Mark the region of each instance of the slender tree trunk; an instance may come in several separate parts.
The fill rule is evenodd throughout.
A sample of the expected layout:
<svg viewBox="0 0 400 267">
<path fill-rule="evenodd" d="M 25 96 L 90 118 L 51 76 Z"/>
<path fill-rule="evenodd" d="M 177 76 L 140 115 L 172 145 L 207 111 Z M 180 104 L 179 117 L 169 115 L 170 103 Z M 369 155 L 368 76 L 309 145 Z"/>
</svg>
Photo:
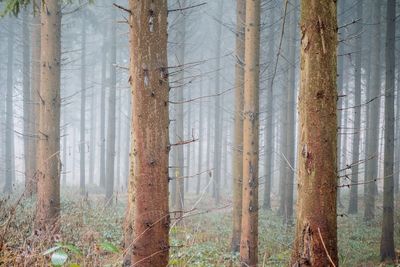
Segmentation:
<svg viewBox="0 0 400 267">
<path fill-rule="evenodd" d="M 8 20 L 8 45 L 7 52 L 8 50 L 7 63 L 7 81 L 6 104 L 6 130 L 5 147 L 6 177 L 4 189 L 4 193 L 11 193 L 13 185 L 14 169 L 13 170 L 14 150 L 13 152 L 14 144 L 14 131 L 13 122 L 14 118 L 13 103 L 13 78 L 14 44 L 14 22 L 12 16 Z"/>
<path fill-rule="evenodd" d="M 325 266 L 338 265 L 336 196 L 337 186 L 337 89 L 336 85 L 337 55 L 337 18 L 336 2 L 329 0 L 321 0 L 317 2 L 310 0 L 301 0 L 301 18 L 300 22 L 301 32 L 301 76 L 299 102 L 298 106 L 299 116 L 298 162 L 297 167 L 298 178 L 297 221 L 295 239 L 291 262 L 290 266 Z"/>
<path fill-rule="evenodd" d="M 231 250 L 234 252 L 238 252 L 240 248 L 241 230 L 242 202 L 242 194 L 243 158 L 243 108 L 244 86 L 244 72 L 245 44 L 244 46 L 246 15 L 246 0 L 236 0 L 236 49 L 235 80 L 235 102 L 234 125 L 234 140 L 232 161 L 233 187 L 233 211 L 232 220 L 233 226 L 232 231 Z"/>
<path fill-rule="evenodd" d="M 60 2 L 57 0 L 48 0 L 42 5 L 41 22 L 41 69 L 40 90 L 39 94 L 40 102 L 39 126 L 38 131 L 39 135 L 37 159 L 38 195 L 36 217 L 36 228 L 44 230 L 49 230 L 54 227 L 59 228 L 55 224 L 58 220 L 60 209 L 60 157 L 59 153 L 60 149 L 60 73 L 61 51 L 61 13 Z"/>
<path fill-rule="evenodd" d="M 211 144 L 211 130 L 213 126 L 212 123 L 212 116 L 213 108 L 211 102 L 208 102 L 207 107 L 208 105 L 207 120 L 207 138 L 206 155 L 207 159 L 206 160 L 206 164 L 208 172 L 208 177 L 206 187 L 207 194 L 208 193 L 210 192 L 210 185 L 212 177 L 211 167 L 210 164 L 212 155 Z M 208 90 L 207 90 L 209 95 L 213 94 L 212 93 L 211 88 L 211 81 L 209 81 Z"/>
<path fill-rule="evenodd" d="M 63 145 L 62 152 L 63 150 L 62 163 L 62 185 L 65 186 L 66 186 L 67 182 L 67 143 L 68 129 L 65 125 L 66 125 L 66 115 L 67 111 L 65 109 L 63 118 L 64 117 L 63 121 L 64 125 L 63 139 Z"/>
<path fill-rule="evenodd" d="M 396 255 L 395 256 L 394 237 L 394 183 L 393 179 L 394 175 L 394 165 L 395 115 L 394 109 L 395 103 L 394 99 L 395 91 L 395 47 L 396 9 L 396 0 L 387 0 L 387 9 L 386 54 L 386 76 L 385 107 L 385 133 L 384 138 L 385 142 L 384 153 L 384 173 L 383 212 L 382 232 L 380 250 L 381 260 L 394 262 Z"/>
<path fill-rule="evenodd" d="M 356 33 L 360 35 L 356 40 L 356 48 L 357 54 L 355 55 L 354 78 L 354 120 L 353 127 L 354 131 L 352 147 L 352 152 L 353 156 L 352 160 L 353 164 L 351 168 L 351 184 L 355 184 L 350 187 L 350 201 L 349 206 L 348 213 L 352 214 L 356 214 L 358 211 L 358 186 L 360 151 L 361 122 L 361 76 L 362 68 L 361 70 L 362 50 L 362 27 L 361 23 L 356 23 Z M 363 11 L 362 2 L 357 2 L 357 13 L 356 18 L 363 18 Z"/>
<path fill-rule="evenodd" d="M 116 12 L 115 7 L 112 7 L 111 32 L 110 69 L 110 78 L 109 103 L 108 115 L 107 136 L 107 146 L 106 169 L 106 200 L 110 205 L 112 202 L 112 198 L 114 190 L 114 176 L 115 168 L 114 170 L 115 158 L 115 137 L 116 133 L 115 129 L 116 123 L 116 62 L 116 55 L 117 51 L 116 46 L 116 30 L 117 32 L 116 23 Z"/>
<path fill-rule="evenodd" d="M 122 157 L 121 150 L 121 136 L 122 138 L 121 131 L 122 111 L 121 107 L 122 105 L 122 101 L 121 99 L 122 93 L 120 89 L 118 89 L 118 120 L 117 133 L 116 156 L 117 154 L 116 161 L 117 159 L 116 166 L 116 184 L 117 192 L 120 188 L 121 182 L 121 155 Z"/>
<path fill-rule="evenodd" d="M 240 250 L 241 266 L 256 266 L 258 261 L 258 172 L 259 150 L 259 69 L 260 47 L 260 0 L 247 0 L 246 5 L 245 52 L 244 87 L 243 118 L 243 186 L 241 245 Z"/>
<path fill-rule="evenodd" d="M 285 188 L 285 206 L 284 219 L 286 223 L 291 224 L 293 217 L 293 201 L 294 179 L 294 171 L 291 169 L 295 167 L 295 130 L 296 126 L 295 117 L 295 107 L 296 103 L 295 98 L 296 93 L 295 80 L 295 50 L 296 48 L 295 43 L 297 23 L 296 9 L 294 7 L 289 16 L 289 27 L 288 40 L 290 44 L 288 54 L 289 65 L 288 76 L 287 112 L 286 152 L 285 155 L 290 166 L 287 166 L 287 174 Z M 296 7 L 296 0 L 291 1 L 292 6 Z"/>
<path fill-rule="evenodd" d="M 91 115 L 90 136 L 90 143 L 89 147 L 90 151 L 89 168 L 89 184 L 92 185 L 94 184 L 95 167 L 96 151 L 96 147 L 95 143 L 97 135 L 97 113 L 96 109 L 97 105 L 97 94 L 94 92 L 92 92 L 91 106 L 90 111 Z"/>
<path fill-rule="evenodd" d="M 183 101 L 183 94 L 185 79 L 184 73 L 186 40 L 186 19 L 184 14 L 178 14 L 179 18 L 176 23 L 177 23 L 178 27 L 176 35 L 177 49 L 176 53 L 177 55 L 177 63 L 182 66 L 179 70 L 177 78 L 177 82 L 179 85 L 176 89 L 176 100 L 179 102 Z M 178 145 L 174 148 L 175 154 L 175 162 L 174 166 L 175 172 L 175 179 L 176 189 L 173 202 L 177 218 L 181 218 L 183 214 L 184 204 L 184 197 L 185 193 L 184 188 L 184 163 L 185 165 L 184 156 L 184 149 L 183 145 Z M 175 111 L 175 144 L 184 141 L 184 117 L 183 104 L 178 104 Z M 181 3 L 181 7 L 183 8 L 187 7 L 187 1 L 183 0 Z"/>
<path fill-rule="evenodd" d="M 271 208 L 271 192 L 273 163 L 273 119 L 274 115 L 273 108 L 273 90 L 272 85 L 269 81 L 266 94 L 267 108 L 264 141 L 264 152 L 265 158 L 264 171 L 265 181 L 264 185 L 263 204 L 263 208 L 267 210 Z M 268 37 L 267 35 L 269 45 L 267 53 L 267 60 L 272 63 L 274 62 L 273 57 L 274 59 L 275 34 L 275 30 L 273 24 L 275 21 L 275 10 L 271 8 L 270 13 L 270 18 L 269 22 L 270 26 Z M 273 77 L 273 65 L 275 64 L 270 64 L 268 71 L 268 77 Z"/>
<path fill-rule="evenodd" d="M 186 147 L 186 154 L 185 175 L 187 178 L 190 174 L 191 166 L 191 144 L 187 144 Z M 186 113 L 187 119 L 186 131 L 187 133 L 187 138 L 191 138 L 192 134 L 191 129 L 191 106 L 189 103 L 187 106 L 187 110 L 188 109 Z M 190 179 L 185 179 L 185 192 L 188 192 L 189 190 L 189 183 Z M 191 99 L 191 93 L 190 89 L 192 88 L 187 88 L 187 99 Z"/>
<path fill-rule="evenodd" d="M 80 127 L 80 194 L 85 195 L 86 190 L 85 186 L 86 182 L 85 178 L 86 170 L 86 158 L 85 160 L 86 141 L 85 137 L 86 131 L 86 19 L 84 18 L 85 14 L 84 14 L 82 19 L 81 42 L 81 94 Z"/>
<path fill-rule="evenodd" d="M 130 247 L 132 253 L 131 265 L 140 266 L 168 266 L 169 244 L 168 236 L 169 228 L 168 193 L 168 157 L 170 148 L 169 133 L 168 95 L 169 95 L 167 55 L 167 0 L 153 1 L 142 1 L 130 0 L 131 19 L 130 24 L 130 50 L 131 54 L 130 75 L 133 108 L 132 121 L 133 128 L 132 135 L 132 150 L 130 183 L 134 189 L 129 198 L 130 203 L 133 207 L 134 218 L 133 229 L 133 235 L 135 239 Z"/>
<path fill-rule="evenodd" d="M 29 12 L 25 7 L 22 12 L 23 19 L 22 24 L 22 31 L 23 53 L 22 57 L 23 61 L 22 71 L 23 75 L 23 107 L 24 149 L 25 180 L 25 187 L 28 188 L 31 180 L 34 174 L 34 170 L 32 169 L 32 165 L 31 160 L 35 155 L 31 154 L 32 152 L 31 148 L 31 144 L 33 140 L 31 136 L 32 132 L 32 107 L 32 102 L 30 88 L 30 46 L 29 25 Z"/>
<path fill-rule="evenodd" d="M 221 100 L 219 95 L 220 91 L 220 83 L 221 53 L 221 44 L 222 26 L 222 22 L 218 21 L 217 29 L 216 48 L 216 60 L 215 87 L 215 95 L 214 99 L 215 113 L 214 141 L 213 174 L 213 196 L 217 205 L 220 203 L 220 195 L 221 173 L 221 151 L 222 147 L 221 142 L 222 137 L 221 124 Z M 218 0 L 218 12 L 217 16 L 221 21 L 223 14 L 223 0 Z"/>
<path fill-rule="evenodd" d="M 200 195 L 201 181 L 203 175 L 201 175 L 202 170 L 203 145 L 205 139 L 203 137 L 204 133 L 203 108 L 203 102 L 200 98 L 199 117 L 199 138 L 200 136 L 198 143 L 199 147 L 198 152 L 198 172 L 196 188 L 196 195 Z M 204 96 L 203 95 L 203 79 L 201 79 L 200 82 L 200 97 Z"/>
<path fill-rule="evenodd" d="M 32 156 L 31 160 L 32 176 L 27 185 L 26 183 L 26 194 L 30 196 L 37 193 L 37 172 L 36 174 L 37 167 L 37 148 L 39 139 L 39 135 L 38 131 L 40 99 L 39 97 L 41 68 L 40 62 L 41 52 L 41 26 L 40 5 L 37 4 L 37 1 L 33 1 L 35 9 L 35 15 L 32 20 L 31 43 L 32 47 L 31 54 L 31 97 L 32 101 L 31 110 L 32 117 L 31 118 L 31 124 L 32 126 L 31 133 L 33 137 L 30 147 Z"/>
<path fill-rule="evenodd" d="M 375 215 L 375 185 L 378 173 L 377 171 L 378 165 L 379 128 L 380 106 L 380 46 L 380 28 L 381 6 L 381 1 L 372 1 L 373 6 L 372 11 L 372 16 L 373 22 L 371 36 L 372 36 L 371 63 L 371 72 L 369 86 L 367 89 L 367 101 L 373 100 L 368 104 L 367 109 L 368 114 L 367 116 L 368 122 L 366 142 L 366 156 L 365 185 L 364 199 L 365 203 L 364 216 L 364 221 L 369 221 L 373 219 Z"/>
<path fill-rule="evenodd" d="M 106 78 L 107 68 L 107 57 L 105 36 L 107 36 L 107 32 L 103 36 L 102 52 L 101 67 L 101 84 L 100 117 L 100 161 L 99 165 L 100 171 L 100 187 L 105 188 L 106 174 L 106 145 L 105 132 L 106 126 L 105 122 L 106 112 L 106 86 L 107 88 L 106 82 L 107 76 Z"/>
</svg>

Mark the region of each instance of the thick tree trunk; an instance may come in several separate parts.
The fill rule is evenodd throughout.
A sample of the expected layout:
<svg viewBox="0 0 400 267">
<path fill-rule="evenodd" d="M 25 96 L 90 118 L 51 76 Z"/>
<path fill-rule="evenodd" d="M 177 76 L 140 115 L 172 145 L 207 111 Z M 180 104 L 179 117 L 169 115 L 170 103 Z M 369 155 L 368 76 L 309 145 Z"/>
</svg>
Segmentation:
<svg viewBox="0 0 400 267">
<path fill-rule="evenodd" d="M 236 3 L 236 60 L 235 69 L 235 102 L 234 125 L 234 140 L 232 161 L 233 191 L 233 211 L 232 220 L 233 226 L 232 230 L 231 250 L 234 252 L 238 252 L 240 248 L 241 230 L 242 202 L 242 194 L 243 158 L 243 111 L 244 77 L 244 56 L 245 51 L 244 40 L 245 36 L 246 4 L 246 0 L 237 0 Z"/>
<path fill-rule="evenodd" d="M 41 67 L 39 100 L 39 126 L 38 131 L 39 135 L 37 159 L 38 195 L 36 217 L 36 228 L 43 230 L 49 230 L 54 227 L 58 229 L 56 223 L 58 219 L 60 210 L 60 150 L 60 73 L 61 51 L 61 15 L 60 2 L 57 0 L 48 0 L 42 5 L 41 22 Z"/>
<path fill-rule="evenodd" d="M 167 0 L 151 1 L 142 1 L 130 0 L 131 19 L 130 24 L 130 50 L 131 54 L 130 75 L 133 108 L 132 121 L 133 128 L 132 135 L 131 169 L 130 183 L 135 192 L 129 196 L 134 213 L 133 234 L 134 240 L 130 247 L 132 253 L 131 265 L 140 266 L 167 266 L 169 246 L 168 234 L 169 229 L 168 192 L 168 157 L 170 148 L 169 139 L 169 127 L 168 98 L 169 94 L 167 56 Z"/>
<path fill-rule="evenodd" d="M 329 0 L 321 0 L 317 2 L 312 0 L 301 0 L 301 73 L 299 104 L 299 130 L 297 166 L 298 178 L 297 222 L 294 246 L 291 262 L 291 266 L 329 266 L 334 264 L 338 267 L 336 195 L 337 187 L 337 104 L 336 74 L 337 64 L 336 59 L 337 37 L 336 2 Z"/>
<path fill-rule="evenodd" d="M 116 45 L 116 30 L 117 32 L 116 23 L 116 12 L 115 7 L 112 7 L 111 31 L 110 70 L 110 77 L 109 104 L 108 114 L 107 137 L 107 145 L 106 168 L 106 202 L 111 205 L 112 201 L 112 198 L 114 190 L 114 174 L 115 170 L 114 166 L 115 162 L 115 137 L 116 133 L 115 129 L 116 123 L 116 56 L 117 52 Z"/>
<path fill-rule="evenodd" d="M 85 159 L 86 141 L 85 137 L 86 131 L 86 19 L 84 18 L 85 14 L 82 19 L 81 42 L 81 95 L 80 118 L 80 194 L 84 196 L 86 191 L 85 186 L 86 182 L 85 178 L 86 172 L 86 157 Z"/>
<path fill-rule="evenodd" d="M 241 266 L 256 266 L 258 261 L 258 172 L 259 150 L 259 86 L 260 30 L 260 0 L 247 0 L 246 5 L 245 52 L 244 86 L 243 119 L 243 166 L 242 221 L 241 239 L 240 252 Z"/>
<path fill-rule="evenodd" d="M 394 175 L 394 156 L 395 126 L 394 98 L 395 92 L 395 46 L 396 0 L 387 0 L 387 9 L 386 54 L 386 75 L 385 110 L 384 161 L 384 174 L 383 211 L 382 234 L 381 238 L 380 253 L 382 261 L 394 261 L 396 256 L 395 254 L 394 239 L 394 183 L 393 179 Z"/>
<path fill-rule="evenodd" d="M 356 38 L 356 48 L 357 54 L 355 55 L 354 78 L 354 110 L 353 127 L 354 131 L 352 147 L 352 160 L 353 164 L 351 168 L 351 184 L 353 184 L 350 188 L 350 199 L 348 213 L 352 214 L 356 214 L 358 211 L 358 186 L 360 151 L 361 122 L 361 76 L 362 68 L 361 70 L 362 50 L 362 24 L 357 22 L 356 27 L 356 33 L 360 35 Z M 363 18 L 363 11 L 362 2 L 357 2 L 357 13 L 356 18 Z"/>
</svg>

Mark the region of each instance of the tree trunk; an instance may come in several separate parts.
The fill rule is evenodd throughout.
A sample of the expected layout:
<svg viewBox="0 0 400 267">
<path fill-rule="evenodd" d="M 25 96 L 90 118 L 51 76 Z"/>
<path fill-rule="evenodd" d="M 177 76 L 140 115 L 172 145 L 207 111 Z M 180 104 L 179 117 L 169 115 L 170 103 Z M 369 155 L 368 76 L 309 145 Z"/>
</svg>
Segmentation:
<svg viewBox="0 0 400 267">
<path fill-rule="evenodd" d="M 337 99 L 336 76 L 337 64 L 336 59 L 337 37 L 336 2 L 329 0 L 314 1 L 310 0 L 301 0 L 301 18 L 300 22 L 301 32 L 301 75 L 299 101 L 298 107 L 299 113 L 299 130 L 297 166 L 298 179 L 297 220 L 295 239 L 291 262 L 291 266 L 323 266 L 338 265 L 336 196 L 337 186 Z"/>
<path fill-rule="evenodd" d="M 241 244 L 240 250 L 241 266 L 256 266 L 258 261 L 258 172 L 259 150 L 259 91 L 260 25 L 260 0 L 247 0 L 246 5 L 245 52 L 244 87 L 243 118 L 243 186 Z"/>
<path fill-rule="evenodd" d="M 162 0 L 153 2 L 130 0 L 131 19 L 130 24 L 130 51 L 131 55 L 130 72 L 133 111 L 132 118 L 133 129 L 132 134 L 132 147 L 130 183 L 134 189 L 134 196 L 130 195 L 129 199 L 132 206 L 134 215 L 133 232 L 135 239 L 130 247 L 132 253 L 131 265 L 140 266 L 168 266 L 169 244 L 168 236 L 169 228 L 168 193 L 168 171 L 169 167 L 168 156 L 170 147 L 168 134 L 169 128 L 168 97 L 169 93 L 167 55 L 167 0 Z"/>
<path fill-rule="evenodd" d="M 220 91 L 220 84 L 221 50 L 221 44 L 222 26 L 222 22 L 218 22 L 217 28 L 216 49 L 216 64 L 215 71 L 216 69 L 215 78 L 215 95 L 214 99 L 215 113 L 214 141 L 213 174 L 213 196 L 215 200 L 217 206 L 220 202 L 220 195 L 221 173 L 221 154 L 222 146 L 221 141 L 222 137 L 221 124 L 221 108 L 220 106 L 221 100 L 219 95 Z M 221 21 L 223 14 L 223 0 L 218 0 L 218 11 L 217 18 Z"/>
<path fill-rule="evenodd" d="M 272 85 L 269 79 L 266 95 L 267 106 L 266 119 L 264 139 L 264 155 L 265 159 L 264 170 L 265 181 L 264 185 L 263 204 L 263 208 L 267 210 L 271 209 L 271 189 L 273 159 L 273 119 L 274 115 L 273 108 L 273 90 Z M 275 21 L 275 10 L 271 9 L 269 14 L 270 16 L 269 22 L 270 26 L 268 37 L 268 42 L 267 59 L 270 63 L 268 70 L 268 78 L 273 76 L 274 55 L 275 45 L 275 28 L 272 26 Z"/>
<path fill-rule="evenodd" d="M 367 121 L 368 119 L 366 138 L 366 160 L 367 160 L 365 168 L 365 186 L 364 199 L 365 203 L 364 218 L 365 221 L 369 221 L 373 219 L 375 215 L 375 185 L 377 177 L 378 160 L 379 132 L 380 102 L 381 101 L 380 94 L 380 28 L 381 6 L 381 1 L 372 1 L 373 8 L 372 9 L 372 17 L 373 23 L 371 33 L 372 42 L 371 45 L 371 72 L 370 79 L 367 90 L 367 101 L 371 101 L 367 107 Z"/>
<path fill-rule="evenodd" d="M 90 113 L 91 120 L 90 127 L 90 142 L 89 147 L 90 151 L 89 168 L 89 184 L 92 185 L 94 184 L 95 166 L 96 152 L 96 148 L 97 126 L 97 109 L 96 111 L 97 105 L 97 96 L 98 96 L 93 89 L 92 94 Z"/>
<path fill-rule="evenodd" d="M 200 195 L 201 183 L 201 179 L 203 175 L 201 175 L 203 165 L 202 164 L 203 158 L 202 160 L 203 154 L 203 145 L 204 141 L 203 134 L 204 130 L 203 111 L 203 102 L 200 98 L 199 117 L 199 138 L 200 136 L 198 143 L 199 146 L 198 151 L 198 171 L 196 189 L 196 195 Z M 203 95 L 203 80 L 201 77 L 200 84 L 200 97 L 204 96 Z"/>
<path fill-rule="evenodd" d="M 396 255 L 395 256 L 394 239 L 394 183 L 393 179 L 394 175 L 394 144 L 395 138 L 394 134 L 395 118 L 394 106 L 395 78 L 395 46 L 396 4 L 396 0 L 387 0 L 387 20 L 386 43 L 386 76 L 385 107 L 385 114 L 384 155 L 384 174 L 383 211 L 382 234 L 381 239 L 380 250 L 381 260 L 394 262 Z"/>
<path fill-rule="evenodd" d="M 36 11 L 35 15 L 32 20 L 32 32 L 31 43 L 32 47 L 31 54 L 31 97 L 32 101 L 31 110 L 32 117 L 31 118 L 32 127 L 31 131 L 33 138 L 30 146 L 32 158 L 31 161 L 31 167 L 33 171 L 32 176 L 27 185 L 26 183 L 26 194 L 30 196 L 37 193 L 37 172 L 36 174 L 37 167 L 37 148 L 39 140 L 38 126 L 39 120 L 39 116 L 40 98 L 39 98 L 41 67 L 40 63 L 41 49 L 41 25 L 40 4 L 39 6 L 35 0 L 34 4 Z"/>
<path fill-rule="evenodd" d="M 81 42 L 81 94 L 80 127 L 80 193 L 82 196 L 85 195 L 85 190 L 86 192 L 85 186 L 86 180 L 85 182 L 86 166 L 85 154 L 86 144 L 85 138 L 86 130 L 86 20 L 84 17 L 85 13 L 82 18 Z"/>
<path fill-rule="evenodd" d="M 185 172 L 185 177 L 189 177 L 190 176 L 191 164 L 191 144 L 187 144 L 186 147 L 186 157 Z M 192 137 L 191 126 L 191 107 L 190 102 L 187 106 L 187 113 L 186 111 L 187 121 L 186 129 L 187 135 L 186 133 L 187 138 L 191 138 Z M 188 178 L 186 179 L 185 180 L 185 192 L 189 192 L 189 183 L 190 179 Z M 187 88 L 187 99 L 191 99 L 191 88 Z"/>
<path fill-rule="evenodd" d="M 357 52 L 355 56 L 354 77 L 355 81 L 354 82 L 354 122 L 353 127 L 354 131 L 352 147 L 352 160 L 353 164 L 351 168 L 351 184 L 353 184 L 350 188 L 350 199 L 348 213 L 351 214 L 356 214 L 358 211 L 358 186 L 360 151 L 361 122 L 361 76 L 362 68 L 361 70 L 362 50 L 362 24 L 357 22 L 356 27 L 356 34 L 360 34 L 356 39 L 356 50 Z M 356 18 L 363 18 L 363 11 L 362 2 L 357 2 L 357 13 Z"/>
<path fill-rule="evenodd" d="M 231 251 L 234 252 L 238 252 L 240 248 L 241 230 L 242 202 L 242 191 L 243 159 L 243 115 L 244 73 L 244 58 L 245 48 L 244 44 L 246 16 L 246 0 L 237 0 L 236 3 L 236 60 L 235 69 L 235 96 L 234 129 L 234 140 L 232 161 L 233 191 L 233 211 L 232 220 L 233 226 L 232 230 Z"/>
<path fill-rule="evenodd" d="M 38 194 L 36 216 L 36 229 L 49 230 L 54 227 L 58 229 L 56 223 L 58 219 L 60 210 L 60 157 L 59 153 L 60 149 L 60 73 L 61 51 L 61 13 L 60 2 L 57 0 L 48 0 L 42 5 L 41 22 L 41 73 L 39 99 L 40 97 L 39 108 L 40 112 L 39 117 L 39 126 L 38 131 L 39 135 L 37 159 Z"/>
<path fill-rule="evenodd" d="M 31 136 L 32 132 L 32 102 L 30 88 L 30 51 L 29 20 L 29 13 L 26 7 L 22 12 L 23 19 L 22 24 L 23 55 L 22 56 L 23 64 L 22 68 L 23 80 L 23 120 L 24 142 L 24 155 L 25 177 L 25 188 L 28 189 L 30 182 L 33 177 L 34 173 L 32 166 L 31 160 L 35 155 L 32 154 L 31 145 L 34 140 Z"/>
<path fill-rule="evenodd" d="M 106 145 L 105 132 L 106 126 L 105 122 L 106 112 L 106 86 L 107 88 L 106 82 L 107 76 L 106 78 L 107 72 L 107 54 L 105 36 L 107 36 L 107 32 L 103 36 L 102 52 L 101 67 L 101 84 L 100 117 L 100 161 L 99 165 L 100 171 L 100 187 L 105 188 L 106 172 Z"/>
<path fill-rule="evenodd" d="M 116 46 L 116 30 L 117 32 L 116 23 L 116 12 L 115 7 L 112 7 L 111 32 L 110 69 L 110 78 L 109 103 L 108 115 L 107 136 L 107 146 L 106 169 L 106 201 L 108 204 L 112 204 L 112 198 L 114 190 L 114 177 L 115 151 L 115 137 L 116 133 L 115 129 L 116 123 L 116 55 L 117 51 Z"/>
<path fill-rule="evenodd" d="M 287 166 L 287 174 L 285 186 L 285 204 L 284 219 L 286 223 L 291 224 L 293 217 L 293 201 L 294 179 L 294 172 L 293 168 L 295 167 L 295 130 L 296 126 L 295 117 L 295 108 L 296 104 L 295 97 L 296 93 L 295 80 L 295 61 L 296 52 L 295 54 L 296 45 L 294 45 L 296 37 L 297 20 L 296 9 L 294 8 L 290 12 L 288 20 L 289 26 L 288 40 L 289 44 L 288 58 L 289 62 L 288 79 L 287 109 L 287 113 L 286 149 L 285 155 L 289 165 L 291 166 Z M 291 0 L 293 7 L 297 6 L 295 0 Z"/>
<path fill-rule="evenodd" d="M 14 44 L 14 22 L 12 17 L 8 17 L 8 45 L 7 52 L 8 50 L 7 65 L 7 81 L 6 104 L 6 130 L 5 147 L 6 177 L 4 189 L 4 193 L 11 193 L 13 185 L 14 170 L 13 166 L 14 154 L 14 126 L 13 97 L 13 78 Z"/>
</svg>

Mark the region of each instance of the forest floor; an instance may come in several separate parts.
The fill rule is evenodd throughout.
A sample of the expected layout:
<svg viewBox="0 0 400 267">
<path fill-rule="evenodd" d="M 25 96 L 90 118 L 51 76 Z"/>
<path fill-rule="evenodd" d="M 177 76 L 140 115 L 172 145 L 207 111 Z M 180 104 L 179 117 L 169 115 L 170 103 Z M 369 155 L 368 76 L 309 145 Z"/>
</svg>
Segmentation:
<svg viewBox="0 0 400 267">
<path fill-rule="evenodd" d="M 87 200 L 81 200 L 75 193 L 79 191 L 71 188 L 62 193 L 61 234 L 52 236 L 47 242 L 42 242 L 32 232 L 35 207 L 34 200 L 22 200 L 16 206 L 18 199 L 11 199 L 0 201 L 0 266 L 23 266 L 24 264 L 38 266 L 48 266 L 52 265 L 76 267 L 81 266 L 122 266 L 123 225 L 125 210 L 126 196 L 122 195 L 117 198 L 117 203 L 111 208 L 105 207 L 102 195 L 93 195 Z M 204 196 L 199 203 L 197 196 L 189 195 L 186 202 L 189 212 L 185 213 L 184 220 L 177 224 L 172 221 L 171 240 L 170 266 L 238 266 L 239 255 L 230 253 L 231 219 L 231 207 L 228 200 L 219 207 L 212 208 L 213 204 L 211 198 Z M 338 217 L 339 254 L 341 266 L 379 266 L 379 252 L 381 228 L 379 219 L 381 215 L 377 214 L 377 220 L 367 224 L 363 220 L 361 215 L 350 216 L 344 215 Z M 284 225 L 281 218 L 273 211 L 260 210 L 259 231 L 259 266 L 287 266 L 290 258 L 294 229 L 293 225 Z M 395 247 L 400 250 L 400 216 L 398 212 L 395 227 Z M 380 202 L 379 198 L 376 211 L 381 214 Z M 395 210 L 400 211 L 399 199 Z M 345 198 L 342 203 L 348 203 Z"/>
</svg>

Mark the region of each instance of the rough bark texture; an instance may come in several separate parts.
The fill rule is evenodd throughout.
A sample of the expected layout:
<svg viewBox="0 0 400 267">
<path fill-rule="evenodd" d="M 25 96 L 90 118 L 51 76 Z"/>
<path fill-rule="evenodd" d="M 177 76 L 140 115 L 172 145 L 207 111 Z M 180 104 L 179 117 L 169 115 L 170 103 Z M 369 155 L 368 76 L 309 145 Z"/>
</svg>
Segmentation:
<svg viewBox="0 0 400 267">
<path fill-rule="evenodd" d="M 354 214 L 358 212 L 358 183 L 359 171 L 360 149 L 361 123 L 361 76 L 362 68 L 361 70 L 362 48 L 362 24 L 357 22 L 356 27 L 356 32 L 360 35 L 356 39 L 356 51 L 358 51 L 355 56 L 354 75 L 354 122 L 353 126 L 354 132 L 352 146 L 352 160 L 353 164 L 351 168 L 351 184 L 355 185 L 350 187 L 350 199 L 348 212 L 351 214 Z M 360 1 L 357 5 L 357 18 L 362 18 L 363 12 L 362 2 Z"/>
<path fill-rule="evenodd" d="M 133 129 L 132 133 L 131 170 L 130 183 L 135 193 L 133 204 L 134 221 L 133 226 L 133 234 L 134 240 L 130 247 L 132 255 L 131 260 L 131 265 L 138 266 L 167 266 L 168 262 L 169 240 L 168 242 L 169 222 L 168 199 L 168 182 L 169 128 L 168 99 L 169 91 L 167 65 L 167 0 L 144 1 L 130 0 L 131 17 L 130 22 L 130 50 L 131 54 L 130 73 L 133 112 L 132 117 Z"/>
<path fill-rule="evenodd" d="M 259 150 L 259 68 L 260 42 L 260 0 L 246 0 L 245 51 L 244 91 L 243 114 L 243 177 L 242 226 L 240 252 L 241 266 L 256 266 L 258 259 L 258 172 Z"/>
<path fill-rule="evenodd" d="M 108 115 L 107 136 L 107 144 L 106 167 L 106 200 L 110 205 L 112 202 L 112 198 L 114 190 L 115 152 L 115 138 L 116 132 L 115 128 L 116 124 L 116 55 L 117 51 L 116 46 L 116 30 L 117 32 L 116 23 L 116 11 L 113 6 L 111 24 L 111 35 L 110 68 L 110 78 L 109 103 Z"/>
<path fill-rule="evenodd" d="M 385 110 L 384 157 L 384 173 L 383 212 L 382 232 L 380 250 L 381 260 L 384 261 L 388 260 L 395 261 L 394 235 L 394 183 L 393 179 L 394 175 L 394 141 L 395 112 L 394 108 L 395 69 L 395 34 L 396 12 L 396 0 L 387 0 L 387 20 L 386 43 L 386 77 Z"/>
<path fill-rule="evenodd" d="M 299 116 L 298 163 L 297 167 L 298 179 L 297 221 L 294 248 L 291 261 L 291 266 L 332 266 L 330 259 L 338 267 L 337 232 L 336 197 L 337 185 L 337 137 L 336 133 L 337 129 L 336 106 L 337 97 L 336 82 L 336 58 L 337 34 L 336 1 L 328 0 L 301 0 L 301 74 L 299 104 Z"/>
<path fill-rule="evenodd" d="M 233 213 L 232 218 L 233 228 L 231 244 L 231 250 L 234 252 L 238 252 L 240 248 L 241 222 L 242 210 L 242 191 L 243 159 L 243 115 L 244 73 L 244 58 L 245 46 L 244 48 L 246 9 L 246 0 L 237 0 L 236 3 L 236 57 L 237 59 L 235 67 L 235 102 L 234 125 L 234 140 L 232 161 L 233 191 Z"/>
<path fill-rule="evenodd" d="M 38 130 L 39 136 L 37 156 L 38 199 L 37 200 L 36 223 L 37 228 L 43 230 L 48 230 L 56 226 L 55 224 L 59 216 L 60 208 L 60 158 L 59 154 L 60 148 L 60 72 L 61 50 L 61 15 L 60 2 L 57 0 L 48 0 L 42 5 L 41 20 L 41 67 L 39 100 L 39 126 Z"/>
</svg>

